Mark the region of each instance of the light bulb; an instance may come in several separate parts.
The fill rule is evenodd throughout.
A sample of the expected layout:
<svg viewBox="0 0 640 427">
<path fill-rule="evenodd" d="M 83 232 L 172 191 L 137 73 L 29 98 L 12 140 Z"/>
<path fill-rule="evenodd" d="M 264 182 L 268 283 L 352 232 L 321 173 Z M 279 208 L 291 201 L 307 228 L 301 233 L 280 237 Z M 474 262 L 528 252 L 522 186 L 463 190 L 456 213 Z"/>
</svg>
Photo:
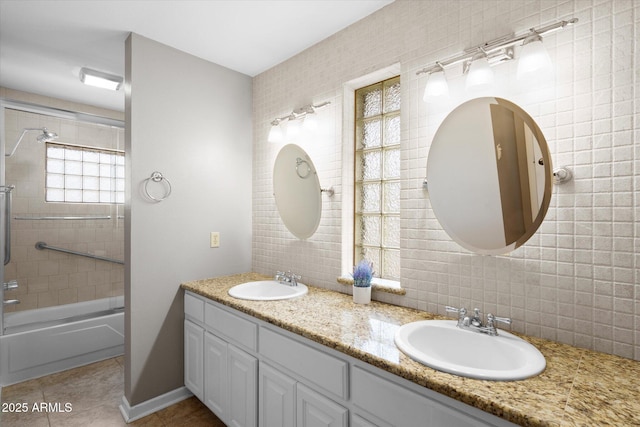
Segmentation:
<svg viewBox="0 0 640 427">
<path fill-rule="evenodd" d="M 299 136 L 301 129 L 301 124 L 299 119 L 291 118 L 287 121 L 286 136 L 287 140 L 293 141 L 294 140 Z"/>
<path fill-rule="evenodd" d="M 449 93 L 448 84 L 443 70 L 439 70 L 431 73 L 430 74 L 427 81 L 424 92 L 423 99 L 426 102 L 430 102 L 439 99 L 443 97 L 448 97 Z"/>
<path fill-rule="evenodd" d="M 523 46 L 518 63 L 517 74 L 517 79 L 520 80 L 535 76 L 547 75 L 552 71 L 553 67 L 550 57 L 542 42 L 542 38 L 538 34 L 526 40 Z"/>
<path fill-rule="evenodd" d="M 274 122 L 269 132 L 268 138 L 268 142 L 274 142 L 272 143 L 281 142 L 284 138 L 284 136 L 281 127 L 279 126 L 279 122 Z"/>
<path fill-rule="evenodd" d="M 315 113 L 307 113 L 304 118 L 303 127 L 304 130 L 308 132 L 312 132 L 317 130 L 318 126 L 318 122 L 317 117 Z"/>
<path fill-rule="evenodd" d="M 466 80 L 466 88 L 480 89 L 488 87 L 494 84 L 494 74 L 490 67 L 486 55 L 477 56 L 472 60 Z"/>
</svg>

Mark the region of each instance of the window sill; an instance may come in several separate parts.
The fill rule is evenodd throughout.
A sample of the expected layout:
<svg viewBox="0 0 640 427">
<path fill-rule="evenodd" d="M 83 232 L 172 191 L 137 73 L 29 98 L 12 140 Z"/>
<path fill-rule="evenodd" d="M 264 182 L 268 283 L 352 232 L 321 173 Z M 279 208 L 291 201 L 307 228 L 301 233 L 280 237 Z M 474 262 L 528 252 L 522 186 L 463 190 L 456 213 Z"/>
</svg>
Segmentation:
<svg viewBox="0 0 640 427">
<path fill-rule="evenodd" d="M 375 291 L 389 293 L 399 295 L 406 295 L 406 290 L 400 287 L 400 282 L 396 281 L 388 280 L 384 279 L 374 278 L 372 281 L 372 290 Z M 353 279 L 348 277 L 343 277 L 337 277 L 337 282 L 343 285 L 348 286 L 353 286 Z"/>
</svg>

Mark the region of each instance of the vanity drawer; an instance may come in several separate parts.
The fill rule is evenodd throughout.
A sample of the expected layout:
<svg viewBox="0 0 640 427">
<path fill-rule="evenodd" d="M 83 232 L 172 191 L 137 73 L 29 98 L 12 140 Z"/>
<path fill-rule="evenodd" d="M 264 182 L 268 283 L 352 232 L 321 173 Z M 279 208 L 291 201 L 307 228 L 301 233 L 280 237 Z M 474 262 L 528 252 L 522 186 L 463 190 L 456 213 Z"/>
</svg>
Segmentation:
<svg viewBox="0 0 640 427">
<path fill-rule="evenodd" d="M 340 398 L 348 399 L 348 366 L 346 362 L 324 353 L 311 347 L 265 328 L 261 328 L 259 336 L 259 346 L 261 354 L 285 368 Z"/>
<path fill-rule="evenodd" d="M 184 311 L 185 315 L 199 322 L 204 322 L 204 301 L 186 291 L 184 298 Z"/>
<path fill-rule="evenodd" d="M 256 351 L 257 347 L 257 325 L 251 322 L 218 307 L 208 302 L 205 306 L 205 324 L 210 331 L 219 333 L 230 342 L 241 345 L 250 350 Z"/>
<path fill-rule="evenodd" d="M 355 366 L 352 371 L 351 394 L 354 405 L 392 425 L 420 425 L 472 427 L 507 426 L 516 426 L 504 420 L 484 413 L 475 408 L 467 407 L 459 402 L 450 399 L 455 408 L 424 396 L 419 395 L 403 387 Z"/>
</svg>

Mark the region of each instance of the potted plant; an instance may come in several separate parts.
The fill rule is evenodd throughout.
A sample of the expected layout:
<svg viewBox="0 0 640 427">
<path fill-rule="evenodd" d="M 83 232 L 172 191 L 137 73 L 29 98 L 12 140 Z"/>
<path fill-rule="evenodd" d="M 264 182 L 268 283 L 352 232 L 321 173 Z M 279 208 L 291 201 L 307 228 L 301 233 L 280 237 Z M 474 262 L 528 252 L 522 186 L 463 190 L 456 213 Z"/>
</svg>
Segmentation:
<svg viewBox="0 0 640 427">
<path fill-rule="evenodd" d="M 361 260 L 354 268 L 352 275 L 353 279 L 353 299 L 355 303 L 364 304 L 368 304 L 371 300 L 371 281 L 374 273 L 373 270 L 373 264 L 366 260 Z"/>
</svg>

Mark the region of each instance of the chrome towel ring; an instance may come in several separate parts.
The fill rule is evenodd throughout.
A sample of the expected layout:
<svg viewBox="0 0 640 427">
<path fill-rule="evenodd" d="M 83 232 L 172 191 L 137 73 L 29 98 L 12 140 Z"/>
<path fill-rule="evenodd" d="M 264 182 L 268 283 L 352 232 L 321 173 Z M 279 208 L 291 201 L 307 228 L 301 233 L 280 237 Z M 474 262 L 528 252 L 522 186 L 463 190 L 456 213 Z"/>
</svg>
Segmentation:
<svg viewBox="0 0 640 427">
<path fill-rule="evenodd" d="M 149 178 L 145 179 L 144 185 L 143 187 L 145 195 L 150 199 L 156 202 L 160 202 L 164 200 L 170 196 L 172 189 L 171 184 L 167 178 L 163 176 L 163 174 L 157 171 L 154 171 Z M 153 196 L 149 193 L 148 186 L 151 181 L 158 183 L 163 181 L 166 185 L 166 192 L 164 196 L 159 198 Z"/>
</svg>

